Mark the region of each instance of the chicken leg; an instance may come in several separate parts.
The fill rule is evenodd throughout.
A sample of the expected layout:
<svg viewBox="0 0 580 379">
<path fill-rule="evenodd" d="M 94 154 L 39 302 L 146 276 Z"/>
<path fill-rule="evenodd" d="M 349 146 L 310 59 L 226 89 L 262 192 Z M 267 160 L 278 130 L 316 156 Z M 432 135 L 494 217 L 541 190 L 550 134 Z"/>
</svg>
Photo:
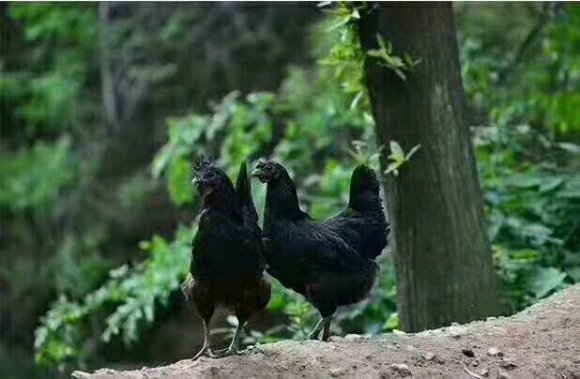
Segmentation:
<svg viewBox="0 0 580 379">
<path fill-rule="evenodd" d="M 328 339 L 329 331 L 330 324 L 332 320 L 332 315 L 324 317 L 321 317 L 319 321 L 312 331 L 309 335 L 308 339 L 318 339 L 320 333 L 324 328 L 323 336 L 322 340 L 325 341 Z"/>
<path fill-rule="evenodd" d="M 204 332 L 204 342 L 203 346 L 199 352 L 192 358 L 192 360 L 196 360 L 200 357 L 205 355 L 211 358 L 215 358 L 216 357 L 211 348 L 210 339 L 210 335 L 209 322 L 205 320 L 203 320 Z"/>
</svg>

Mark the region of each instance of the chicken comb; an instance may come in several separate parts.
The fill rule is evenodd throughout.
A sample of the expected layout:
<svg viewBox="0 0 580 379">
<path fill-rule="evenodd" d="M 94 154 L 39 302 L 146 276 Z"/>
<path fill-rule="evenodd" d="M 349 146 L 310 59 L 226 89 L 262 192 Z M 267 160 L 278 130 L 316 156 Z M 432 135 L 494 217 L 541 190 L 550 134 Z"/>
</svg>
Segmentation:
<svg viewBox="0 0 580 379">
<path fill-rule="evenodd" d="M 194 172 L 198 172 L 204 169 L 213 165 L 213 159 L 210 155 L 206 154 L 202 154 L 195 164 L 194 165 Z"/>
</svg>

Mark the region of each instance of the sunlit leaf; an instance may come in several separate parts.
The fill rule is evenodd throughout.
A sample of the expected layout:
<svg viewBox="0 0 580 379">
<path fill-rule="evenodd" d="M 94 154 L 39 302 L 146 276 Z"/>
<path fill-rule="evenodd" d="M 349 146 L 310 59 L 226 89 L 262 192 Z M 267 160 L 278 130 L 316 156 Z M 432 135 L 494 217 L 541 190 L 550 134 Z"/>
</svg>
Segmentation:
<svg viewBox="0 0 580 379">
<path fill-rule="evenodd" d="M 391 140 L 390 143 L 390 147 L 391 153 L 394 159 L 398 161 L 400 160 L 404 160 L 405 156 L 403 150 L 397 141 Z"/>
</svg>

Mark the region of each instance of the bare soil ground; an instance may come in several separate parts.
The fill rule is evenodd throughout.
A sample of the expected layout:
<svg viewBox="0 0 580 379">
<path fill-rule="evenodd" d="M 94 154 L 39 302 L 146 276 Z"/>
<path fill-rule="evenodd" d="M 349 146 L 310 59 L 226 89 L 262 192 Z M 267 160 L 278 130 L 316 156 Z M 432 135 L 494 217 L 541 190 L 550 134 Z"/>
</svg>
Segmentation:
<svg viewBox="0 0 580 379">
<path fill-rule="evenodd" d="M 72 378 L 89 379 L 129 378 L 134 379 L 179 378 L 324 378 L 330 377 L 361 378 L 396 378 L 403 377 L 426 378 L 559 378 L 563 379 L 580 378 L 580 284 L 568 288 L 516 315 L 505 318 L 494 318 L 465 325 L 453 325 L 449 327 L 412 334 L 398 333 L 369 338 L 356 335 L 349 335 L 343 338 L 333 337 L 330 342 L 307 341 L 303 342 L 287 341 L 259 346 L 239 356 L 216 359 L 202 358 L 197 361 L 183 360 L 170 365 L 130 371 L 117 371 L 109 369 L 101 369 L 92 374 L 75 371 Z"/>
</svg>

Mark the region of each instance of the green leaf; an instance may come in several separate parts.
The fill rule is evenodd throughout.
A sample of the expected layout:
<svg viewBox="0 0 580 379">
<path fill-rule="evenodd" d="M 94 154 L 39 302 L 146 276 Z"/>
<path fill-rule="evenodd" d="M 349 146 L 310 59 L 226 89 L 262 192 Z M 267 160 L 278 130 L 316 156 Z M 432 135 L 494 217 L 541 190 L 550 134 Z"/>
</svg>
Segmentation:
<svg viewBox="0 0 580 379">
<path fill-rule="evenodd" d="M 169 176 L 168 180 L 169 189 L 169 193 L 172 200 L 176 205 L 184 205 L 192 202 L 194 197 L 192 188 L 190 183 L 192 178 L 190 162 L 184 158 L 180 158 L 171 162 L 169 169 Z"/>
<path fill-rule="evenodd" d="M 399 144 L 399 143 L 393 140 L 391 141 L 390 142 L 390 146 L 391 154 L 394 160 L 398 161 L 402 161 L 405 159 L 405 155 L 403 150 Z"/>
<path fill-rule="evenodd" d="M 565 180 L 561 177 L 550 177 L 552 178 L 548 178 L 542 182 L 538 190 L 542 193 L 550 192 L 554 190 L 560 186 L 564 181 Z"/>
<path fill-rule="evenodd" d="M 557 146 L 564 150 L 573 154 L 580 154 L 580 145 L 578 145 L 573 143 L 565 142 L 561 142 L 563 143 L 558 143 Z"/>
<path fill-rule="evenodd" d="M 359 91 L 353 99 L 350 105 L 350 109 L 352 110 L 356 109 L 361 99 L 364 95 L 364 91 Z"/>
<path fill-rule="evenodd" d="M 401 164 L 397 162 L 394 162 L 390 163 L 385 171 L 385 174 L 389 174 L 392 173 L 396 176 L 398 176 L 398 168 L 400 165 Z"/>
<path fill-rule="evenodd" d="M 403 71 L 397 68 L 395 68 L 394 71 L 397 75 L 400 78 L 404 81 L 406 81 L 406 76 Z"/>
<path fill-rule="evenodd" d="M 538 268 L 535 273 L 531 280 L 531 289 L 537 298 L 541 298 L 549 294 L 553 290 L 563 284 L 566 274 L 562 272 L 556 268 L 551 267 L 549 268 Z"/>
<path fill-rule="evenodd" d="M 405 158 L 408 160 L 421 148 L 421 147 L 420 143 L 419 145 L 415 145 L 407 154 Z"/>
<path fill-rule="evenodd" d="M 399 320 L 397 312 L 392 312 L 389 316 L 381 328 L 385 331 L 391 331 L 398 328 L 399 326 Z"/>
</svg>

